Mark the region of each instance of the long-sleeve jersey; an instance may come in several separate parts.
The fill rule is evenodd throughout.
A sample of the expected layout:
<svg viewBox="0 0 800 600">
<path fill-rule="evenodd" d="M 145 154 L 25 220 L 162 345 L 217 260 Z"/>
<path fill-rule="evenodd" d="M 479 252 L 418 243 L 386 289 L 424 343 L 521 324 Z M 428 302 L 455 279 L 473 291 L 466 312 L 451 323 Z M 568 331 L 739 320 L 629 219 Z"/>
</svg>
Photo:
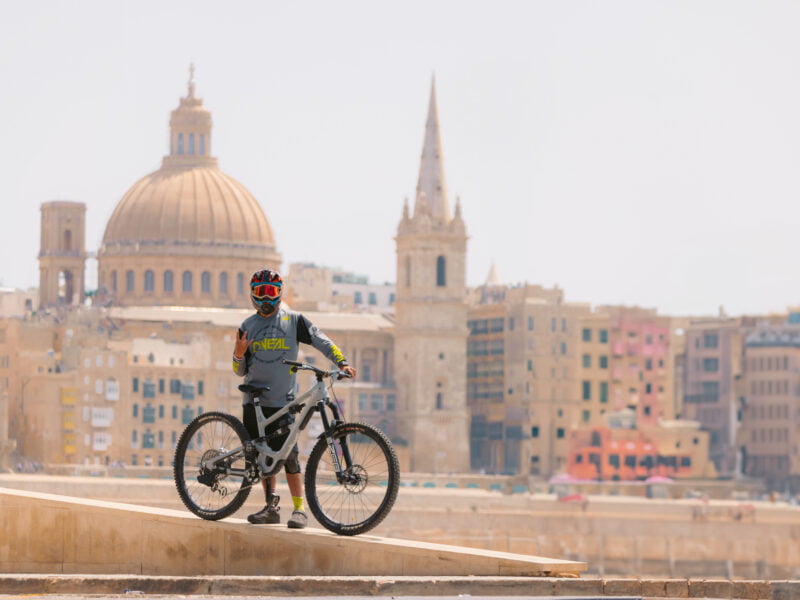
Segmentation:
<svg viewBox="0 0 800 600">
<path fill-rule="evenodd" d="M 262 406 L 281 407 L 287 403 L 289 395 L 294 391 L 296 377 L 288 365 L 283 364 L 281 360 L 297 360 L 299 343 L 309 344 L 339 366 L 347 366 L 347 361 L 339 348 L 323 333 L 300 313 L 280 308 L 267 318 L 257 313 L 249 317 L 242 323 L 241 328 L 245 331 L 250 342 L 242 360 L 233 359 L 232 369 L 237 375 L 245 377 L 244 383 L 259 386 L 267 386 L 271 389 L 261 400 Z M 243 404 L 253 403 L 248 393 L 243 395 Z"/>
</svg>

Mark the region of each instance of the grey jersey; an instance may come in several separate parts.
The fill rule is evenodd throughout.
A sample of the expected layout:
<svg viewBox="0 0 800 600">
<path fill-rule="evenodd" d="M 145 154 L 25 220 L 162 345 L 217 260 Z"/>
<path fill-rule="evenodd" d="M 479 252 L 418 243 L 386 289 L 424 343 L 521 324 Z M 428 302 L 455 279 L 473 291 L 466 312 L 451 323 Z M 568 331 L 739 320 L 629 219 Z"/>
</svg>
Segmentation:
<svg viewBox="0 0 800 600">
<path fill-rule="evenodd" d="M 287 404 L 287 397 L 294 391 L 296 377 L 288 365 L 283 364 L 281 360 L 297 360 L 299 346 L 301 342 L 311 345 L 339 366 L 347 366 L 346 359 L 338 347 L 323 333 L 300 313 L 280 308 L 270 316 L 265 317 L 257 313 L 246 319 L 241 326 L 250 341 L 249 345 L 242 360 L 233 360 L 233 369 L 236 374 L 244 377 L 244 383 L 270 387 L 270 391 L 261 400 L 262 406 L 279 407 Z M 248 394 L 244 394 L 243 404 L 253 403 Z"/>
</svg>

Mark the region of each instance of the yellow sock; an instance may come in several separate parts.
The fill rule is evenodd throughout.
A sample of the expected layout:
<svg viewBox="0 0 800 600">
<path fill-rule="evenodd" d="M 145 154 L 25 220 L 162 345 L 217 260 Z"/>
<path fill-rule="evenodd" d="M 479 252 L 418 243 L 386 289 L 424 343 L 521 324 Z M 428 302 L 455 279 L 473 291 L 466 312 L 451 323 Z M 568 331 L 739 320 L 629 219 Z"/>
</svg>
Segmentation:
<svg viewBox="0 0 800 600">
<path fill-rule="evenodd" d="M 303 511 L 304 513 L 304 501 L 302 497 L 298 497 L 292 496 L 293 507 L 295 511 Z"/>
</svg>

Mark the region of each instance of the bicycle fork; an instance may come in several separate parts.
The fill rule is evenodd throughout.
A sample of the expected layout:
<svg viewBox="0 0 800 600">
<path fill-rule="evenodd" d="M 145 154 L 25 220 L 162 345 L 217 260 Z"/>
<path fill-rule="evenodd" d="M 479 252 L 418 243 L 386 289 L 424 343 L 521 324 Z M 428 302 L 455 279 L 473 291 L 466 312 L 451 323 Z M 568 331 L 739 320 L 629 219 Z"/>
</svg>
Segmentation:
<svg viewBox="0 0 800 600">
<path fill-rule="evenodd" d="M 341 423 L 339 412 L 336 405 L 326 399 L 319 401 L 318 408 L 324 427 L 325 436 L 331 458 L 336 474 L 337 481 L 341 484 L 348 483 L 353 483 L 353 474 L 349 472 L 353 464 L 346 436 L 341 437 L 340 443 L 342 454 L 345 463 L 345 467 L 343 470 L 335 445 L 335 439 L 332 433 L 333 428 Z M 329 422 L 326 411 L 324 410 L 326 403 L 333 413 L 333 423 Z"/>
</svg>

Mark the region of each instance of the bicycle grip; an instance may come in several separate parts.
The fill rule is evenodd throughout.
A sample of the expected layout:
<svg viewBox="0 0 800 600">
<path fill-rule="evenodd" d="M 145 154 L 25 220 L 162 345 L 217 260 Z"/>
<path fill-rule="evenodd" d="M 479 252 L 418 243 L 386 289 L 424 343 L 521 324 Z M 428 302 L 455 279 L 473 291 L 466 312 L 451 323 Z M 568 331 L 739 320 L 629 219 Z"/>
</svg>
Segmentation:
<svg viewBox="0 0 800 600">
<path fill-rule="evenodd" d="M 283 359 L 281 362 L 285 364 L 297 367 L 301 367 L 303 364 L 302 362 L 287 360 Z"/>
</svg>

